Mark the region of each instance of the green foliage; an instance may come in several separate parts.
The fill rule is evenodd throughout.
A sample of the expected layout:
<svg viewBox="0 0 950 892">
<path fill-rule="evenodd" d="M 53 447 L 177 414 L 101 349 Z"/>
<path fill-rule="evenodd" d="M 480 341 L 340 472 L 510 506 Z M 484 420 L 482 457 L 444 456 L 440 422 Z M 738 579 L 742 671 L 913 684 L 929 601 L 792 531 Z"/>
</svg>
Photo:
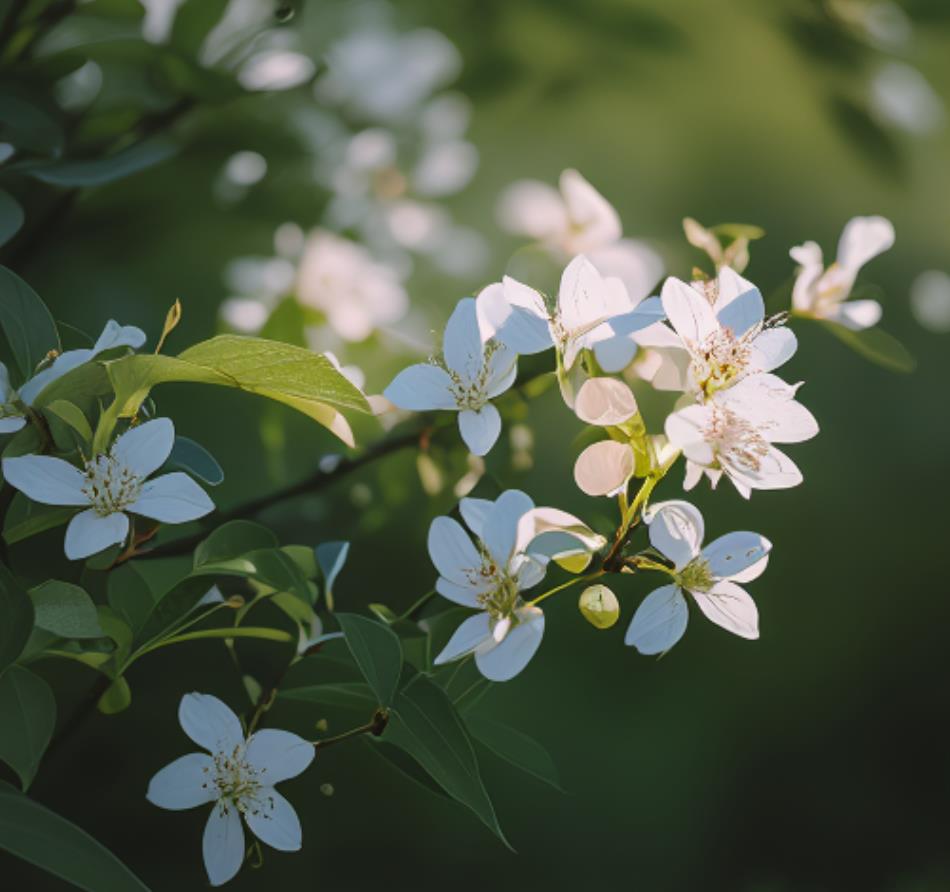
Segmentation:
<svg viewBox="0 0 950 892">
<path fill-rule="evenodd" d="M 74 824 L 20 793 L 11 786 L 0 781 L 0 847 L 73 885 L 88 892 L 149 892 L 148 888 L 123 864 L 110 852 L 88 834 Z"/>
<path fill-rule="evenodd" d="M 264 548 L 276 548 L 279 540 L 270 530 L 251 521 L 243 520 L 234 520 L 221 525 L 197 546 L 194 555 L 194 564 L 196 568 L 209 563 L 236 558 L 249 551 Z"/>
<path fill-rule="evenodd" d="M 4 519 L 3 537 L 6 543 L 11 545 L 53 528 L 66 524 L 76 512 L 76 508 L 42 505 L 31 501 L 18 492 L 14 497 Z"/>
<path fill-rule="evenodd" d="M 9 241 L 21 228 L 25 219 L 23 209 L 13 196 L 6 191 L 0 190 L 0 246 Z"/>
<path fill-rule="evenodd" d="M 26 790 L 32 782 L 37 772 L 41 760 L 51 739 L 56 720 L 56 705 L 54 696 L 46 681 L 19 665 L 7 667 L 0 677 L 0 759 L 10 765 L 20 778 L 22 788 Z"/>
<path fill-rule="evenodd" d="M 197 56 L 206 37 L 222 16 L 228 4 L 228 0 L 187 0 L 176 12 L 170 42 L 172 46 L 189 56 Z"/>
<path fill-rule="evenodd" d="M 903 373 L 913 372 L 916 367 L 916 361 L 906 348 L 895 338 L 877 326 L 859 331 L 854 331 L 834 322 L 822 320 L 823 327 L 860 355 L 872 362 L 892 371 Z"/>
<path fill-rule="evenodd" d="M 66 187 L 93 187 L 106 185 L 157 165 L 173 157 L 178 151 L 178 145 L 170 139 L 157 137 L 133 145 L 109 156 L 84 160 L 67 160 L 38 164 L 27 169 L 29 175 L 48 184 Z"/>
<path fill-rule="evenodd" d="M 398 637 L 386 626 L 381 623 L 355 614 L 337 613 L 335 617 L 341 626 L 347 644 L 360 670 L 377 697 L 379 705 L 387 707 L 392 704 L 399 682 L 403 663 L 401 646 Z"/>
<path fill-rule="evenodd" d="M 23 380 L 30 378 L 37 366 L 51 350 L 61 350 L 59 336 L 53 319 L 46 306 L 36 293 L 17 275 L 4 267 L 0 267 L 0 324 Z"/>
<path fill-rule="evenodd" d="M 209 485 L 214 486 L 218 485 L 224 481 L 224 472 L 220 465 L 211 453 L 202 446 L 190 438 L 180 436 L 176 436 L 172 452 L 165 465 L 168 469 L 185 471 L 198 478 Z"/>
<path fill-rule="evenodd" d="M 535 740 L 522 732 L 504 724 L 478 716 L 467 715 L 464 721 L 473 738 L 505 761 L 558 790 L 562 790 L 556 766 L 547 751 Z"/>
<path fill-rule="evenodd" d="M 0 563 L 0 616 L 3 620 L 0 624 L 0 672 L 16 660 L 24 649 L 33 627 L 35 617 L 33 604 L 27 592 L 4 565 Z"/>
<path fill-rule="evenodd" d="M 99 638 L 105 635 L 98 618 L 95 605 L 87 593 L 78 586 L 56 580 L 49 580 L 31 590 L 36 626 L 64 638 Z"/>
</svg>

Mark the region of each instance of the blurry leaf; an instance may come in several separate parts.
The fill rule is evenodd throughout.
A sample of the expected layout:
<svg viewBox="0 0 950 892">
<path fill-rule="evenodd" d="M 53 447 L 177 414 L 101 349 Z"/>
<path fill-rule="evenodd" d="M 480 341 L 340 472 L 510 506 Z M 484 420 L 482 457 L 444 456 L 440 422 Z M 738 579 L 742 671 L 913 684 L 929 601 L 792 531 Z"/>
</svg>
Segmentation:
<svg viewBox="0 0 950 892">
<path fill-rule="evenodd" d="M 876 165 L 879 172 L 891 179 L 896 178 L 903 170 L 903 160 L 897 143 L 891 135 L 880 126 L 863 106 L 843 96 L 831 98 L 831 109 L 834 120 L 849 139 L 853 147 Z"/>
<path fill-rule="evenodd" d="M 58 333 L 52 317 L 45 304 L 26 282 L 10 270 L 0 266 L 0 324 L 9 344 L 23 380 L 31 377 L 38 364 L 53 350 L 59 351 L 61 347 Z"/>
<path fill-rule="evenodd" d="M 22 787 L 25 791 L 33 781 L 44 753 L 51 739 L 56 720 L 56 704 L 52 691 L 44 680 L 20 666 L 9 666 L 0 676 L 0 759 L 10 765 L 20 778 Z"/>
<path fill-rule="evenodd" d="M 0 565 L 0 672 L 16 660 L 23 650 L 29 638 L 34 625 L 35 617 L 33 604 L 26 590 L 2 563 Z"/>
<path fill-rule="evenodd" d="M 191 98 L 207 105 L 224 103 L 243 95 L 246 91 L 230 72 L 205 67 L 194 60 L 166 53 L 157 61 L 156 72 L 177 95 Z"/>
<path fill-rule="evenodd" d="M 110 156 L 86 160 L 63 161 L 53 163 L 33 165 L 23 171 L 30 176 L 49 184 L 67 187 L 94 187 L 114 182 L 164 162 L 177 153 L 179 146 L 166 137 L 155 137 L 135 144 Z"/>
<path fill-rule="evenodd" d="M 751 224 L 731 223 L 722 223 L 709 228 L 716 235 L 731 240 L 742 238 L 750 240 L 758 240 L 765 236 L 765 230 L 760 227 Z"/>
<path fill-rule="evenodd" d="M 212 486 L 218 485 L 224 481 L 224 472 L 217 460 L 202 446 L 189 438 L 181 436 L 176 436 L 171 454 L 167 460 L 166 465 L 170 470 L 183 470 Z"/>
<path fill-rule="evenodd" d="M 132 695 L 130 688 L 125 678 L 121 676 L 114 680 L 98 700 L 97 707 L 100 712 L 105 715 L 119 714 L 131 705 Z"/>
<path fill-rule="evenodd" d="M 279 303 L 270 314 L 260 333 L 261 337 L 296 345 L 302 347 L 306 347 L 304 309 L 300 302 L 294 297 L 287 297 Z"/>
<path fill-rule="evenodd" d="M 44 107 L 41 101 L 14 87 L 5 84 L 0 91 L 0 142 L 10 143 L 19 150 L 53 156 L 59 154 L 63 145 L 63 131 L 52 111 Z"/>
<path fill-rule="evenodd" d="M 207 36 L 223 15 L 230 0 L 185 0 L 175 14 L 170 40 L 172 46 L 189 56 L 197 56 Z"/>
<path fill-rule="evenodd" d="M 486 826 L 508 846 L 481 778 L 473 746 L 461 719 L 444 691 L 423 675 L 417 675 L 398 693 L 392 708 L 392 715 L 383 737 L 384 741 L 400 747 L 408 753 L 455 799 L 472 810 Z"/>
<path fill-rule="evenodd" d="M 402 668 L 402 650 L 398 637 L 386 626 L 376 621 L 355 614 L 335 613 L 335 617 L 339 622 L 349 648 L 363 675 L 378 698 L 379 705 L 387 707 L 391 705 L 398 685 Z"/>
<path fill-rule="evenodd" d="M 30 590 L 35 612 L 35 622 L 37 626 L 64 638 L 100 638 L 105 634 L 99 623 L 95 605 L 87 593 L 79 586 L 56 580 L 50 580 Z"/>
<path fill-rule="evenodd" d="M 505 761 L 557 789 L 563 792 L 555 764 L 545 749 L 532 738 L 509 726 L 490 720 L 474 716 L 467 716 L 465 722 L 471 735 L 482 744 Z"/>
<path fill-rule="evenodd" d="M 195 569 L 208 562 L 225 560 L 239 556 L 249 551 L 264 548 L 276 548 L 278 544 L 277 537 L 267 528 L 251 521 L 243 520 L 234 520 L 221 525 L 196 547 L 194 558 Z"/>
<path fill-rule="evenodd" d="M 303 575 L 309 580 L 316 580 L 320 574 L 320 569 L 317 563 L 313 549 L 304 545 L 283 545 L 280 550 L 289 556 L 297 565 Z"/>
<path fill-rule="evenodd" d="M 285 699 L 347 708 L 372 709 L 378 705 L 377 698 L 369 686 L 362 682 L 335 682 L 331 683 L 280 689 L 278 696 Z"/>
<path fill-rule="evenodd" d="M 902 373 L 911 373 L 916 367 L 916 360 L 899 341 L 876 326 L 862 331 L 854 331 L 829 320 L 820 320 L 824 327 L 860 355 L 874 363 L 890 370 Z"/>
<path fill-rule="evenodd" d="M 110 852 L 80 828 L 24 795 L 11 786 L 0 781 L 0 847 L 87 892 L 149 892 L 148 888 Z M 39 889 L 39 884 L 31 884 L 32 888 Z"/>
<path fill-rule="evenodd" d="M 25 219 L 23 210 L 19 203 L 6 191 L 0 190 L 0 245 L 6 244 L 21 228 Z"/>
</svg>

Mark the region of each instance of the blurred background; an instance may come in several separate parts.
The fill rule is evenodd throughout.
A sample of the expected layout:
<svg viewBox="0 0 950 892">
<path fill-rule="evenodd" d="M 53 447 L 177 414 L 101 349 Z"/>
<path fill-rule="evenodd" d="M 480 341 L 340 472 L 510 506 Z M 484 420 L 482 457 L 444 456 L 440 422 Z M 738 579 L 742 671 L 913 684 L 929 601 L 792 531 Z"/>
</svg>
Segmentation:
<svg viewBox="0 0 950 892">
<path fill-rule="evenodd" d="M 545 644 L 520 678 L 493 688 L 482 709 L 541 740 L 561 770 L 561 794 L 486 756 L 485 778 L 516 854 L 508 852 L 466 811 L 401 777 L 363 745 L 328 749 L 308 775 L 285 785 L 304 826 L 304 850 L 295 856 L 268 852 L 261 870 L 245 870 L 228 888 L 372 889 L 569 888 L 770 892 L 853 889 L 910 892 L 950 889 L 950 777 L 946 578 L 950 352 L 950 7 L 940 0 L 727 0 L 518 0 L 270 3 L 232 0 L 225 20 L 196 41 L 201 64 L 239 78 L 241 94 L 178 108 L 148 75 L 144 55 L 101 50 L 57 85 L 63 107 L 94 112 L 91 139 L 121 131 L 127 107 L 148 108 L 182 143 L 175 157 L 111 186 L 43 192 L 44 206 L 3 257 L 45 298 L 57 318 L 92 333 L 108 317 L 158 333 L 167 308 L 180 298 L 185 313 L 170 350 L 222 331 L 259 332 L 332 350 L 370 394 L 380 393 L 397 370 L 431 351 L 454 304 L 521 261 L 527 240 L 499 225 L 499 199 L 513 182 L 530 177 L 555 185 L 562 169 L 576 167 L 618 208 L 626 235 L 643 240 L 681 278 L 709 261 L 683 239 L 681 219 L 757 224 L 766 230 L 745 273 L 767 294 L 787 294 L 794 271 L 788 248 L 814 238 L 831 257 L 843 224 L 854 214 L 883 214 L 897 227 L 897 245 L 864 270 L 884 304 L 883 326 L 915 354 L 917 371 L 903 376 L 872 365 L 812 323 L 796 325 L 801 347 L 787 370 L 823 427 L 819 438 L 791 449 L 806 484 L 788 492 L 757 492 L 747 504 L 729 486 L 697 492 L 710 536 L 751 527 L 776 543 L 769 572 L 751 587 L 761 614 L 762 639 L 750 644 L 695 618 L 683 642 L 659 662 L 622 646 L 623 631 L 651 579 L 617 580 L 624 615 L 616 628 L 599 632 L 580 618 L 574 591 L 550 600 Z M 610 529 L 612 504 L 579 493 L 571 474 L 581 428 L 553 388 L 529 405 L 482 466 L 467 464 L 449 437 L 423 456 L 402 452 L 316 496 L 301 498 L 263 516 L 289 542 L 352 541 L 351 558 L 336 587 L 336 603 L 357 610 L 376 600 L 402 610 L 433 584 L 424 538 L 430 522 L 481 476 Z M 70 752 L 51 752 L 31 794 L 99 837 L 156 890 L 205 888 L 199 846 L 204 814 L 160 812 L 143 799 L 149 776 L 190 747 L 174 720 L 181 681 L 238 703 L 242 695 L 223 647 L 198 644 L 162 651 L 131 670 L 132 708 L 85 724 Z M 163 411 L 214 453 L 228 475 L 214 497 L 225 506 L 299 479 L 341 444 L 303 417 L 241 395 L 171 388 L 158 392 Z M 105 38 L 160 47 L 170 40 L 175 4 L 98 1 L 61 20 L 46 38 L 51 51 Z M 0 854 L 5 888 L 66 889 L 65 885 Z M 336 315 L 325 294 L 359 288 L 370 316 Z M 305 731 L 321 715 L 280 705 L 270 720 Z M 47 668 L 79 700 L 92 675 Z M 376 420 L 356 426 L 360 444 L 383 435 Z M 681 494 L 678 470 L 658 491 L 666 499 Z M 234 52 L 235 36 L 251 30 L 253 52 Z"/>
</svg>

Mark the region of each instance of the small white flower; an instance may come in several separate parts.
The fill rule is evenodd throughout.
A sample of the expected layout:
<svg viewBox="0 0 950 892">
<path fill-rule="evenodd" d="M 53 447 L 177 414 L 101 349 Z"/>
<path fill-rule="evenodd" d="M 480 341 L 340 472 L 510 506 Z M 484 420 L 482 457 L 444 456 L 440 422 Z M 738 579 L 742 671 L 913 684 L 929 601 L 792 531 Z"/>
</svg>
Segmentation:
<svg viewBox="0 0 950 892">
<path fill-rule="evenodd" d="M 450 517 L 437 517 L 430 527 L 428 545 L 431 558 L 440 574 L 435 589 L 450 601 L 482 611 L 462 622 L 434 663 L 439 665 L 473 653 L 478 671 L 493 681 L 507 681 L 522 671 L 539 647 L 544 631 L 544 615 L 540 608 L 526 603 L 520 593 L 542 581 L 549 561 L 600 548 L 604 541 L 577 518 L 553 508 L 536 508 L 525 493 L 509 489 L 495 501 L 467 498 L 460 502 L 461 515 L 476 538 L 475 544 L 459 523 Z"/>
<path fill-rule="evenodd" d="M 298 817 L 289 802 L 274 789 L 274 785 L 299 775 L 309 766 L 315 754 L 313 745 L 296 735 L 282 730 L 266 729 L 256 732 L 246 739 L 239 719 L 223 702 L 211 695 L 193 693 L 183 696 L 179 710 L 179 721 L 188 737 L 211 754 L 194 753 L 183 756 L 159 771 L 149 782 L 147 799 L 156 806 L 171 810 L 184 810 L 213 802 L 203 836 L 203 857 L 210 883 L 215 886 L 225 884 L 238 873 L 245 857 L 245 842 L 241 819 L 242 815 L 250 831 L 265 844 L 282 851 L 298 851 L 302 846 L 302 833 Z"/>
<path fill-rule="evenodd" d="M 88 557 L 125 540 L 129 530 L 128 512 L 168 523 L 180 523 L 195 520 L 214 510 L 214 505 L 203 489 L 183 472 L 173 472 L 150 480 L 146 479 L 164 464 L 174 445 L 174 427 L 170 419 L 155 419 L 132 428 L 117 438 L 108 453 L 101 453 L 86 461 L 83 470 L 57 456 L 29 455 L 2 459 L 4 480 L 40 504 L 84 507 L 70 521 L 65 534 L 65 554 L 72 560 Z"/>
<path fill-rule="evenodd" d="M 473 454 L 483 456 L 489 452 L 501 433 L 501 417 L 491 400 L 509 389 L 515 381 L 517 355 L 498 341 L 483 342 L 476 313 L 476 301 L 472 298 L 464 298 L 458 303 L 445 328 L 443 344 L 444 367 L 431 363 L 416 364 L 401 371 L 384 391 L 384 396 L 399 408 L 417 411 L 440 410 L 454 410 L 459 412 L 458 424 L 462 438 Z"/>
<path fill-rule="evenodd" d="M 681 450 L 687 460 L 687 473 L 684 488 L 688 490 L 695 486 L 704 471 L 715 486 L 723 472 L 731 480 L 740 494 L 748 498 L 752 489 L 779 489 L 792 487 L 802 482 L 801 472 L 791 459 L 772 444 L 776 443 L 793 443 L 805 441 L 818 434 L 818 425 L 811 413 L 794 398 L 797 388 L 770 374 L 762 373 L 744 379 L 728 389 L 720 391 L 704 404 L 690 405 L 671 414 L 666 421 L 665 430 L 670 443 Z"/>
<path fill-rule="evenodd" d="M 494 336 L 519 354 L 534 354 L 555 346 L 561 355 L 565 370 L 570 370 L 583 349 L 592 349 L 604 371 L 621 371 L 633 358 L 637 345 L 629 336 L 663 319 L 663 313 L 659 301 L 651 298 L 643 301 L 631 299 L 621 279 L 603 276 L 583 254 L 569 262 L 562 275 L 556 306 L 551 311 L 539 292 L 509 277 L 484 289 L 478 296 L 479 322 L 485 336 Z"/>
<path fill-rule="evenodd" d="M 894 245 L 895 235 L 893 225 L 885 217 L 853 217 L 846 225 L 839 240 L 836 261 L 825 270 L 821 247 L 812 240 L 791 249 L 790 255 L 800 266 L 794 286 L 792 301 L 794 311 L 799 314 L 833 321 L 851 330 L 862 330 L 873 326 L 881 319 L 882 307 L 875 299 L 847 301 L 859 272 L 866 263 Z"/>
<path fill-rule="evenodd" d="M 754 581 L 765 570 L 772 545 L 767 539 L 753 532 L 730 532 L 702 548 L 704 525 L 701 513 L 689 502 L 674 500 L 652 506 L 643 516 L 648 525 L 651 544 L 674 564 L 673 583 L 656 589 L 645 598 L 636 611 L 625 636 L 625 643 L 648 655 L 665 653 L 680 640 L 687 626 L 688 608 L 684 592 L 688 592 L 708 619 L 730 632 L 747 639 L 759 638 L 757 609 L 749 594 L 737 583 Z"/>
</svg>

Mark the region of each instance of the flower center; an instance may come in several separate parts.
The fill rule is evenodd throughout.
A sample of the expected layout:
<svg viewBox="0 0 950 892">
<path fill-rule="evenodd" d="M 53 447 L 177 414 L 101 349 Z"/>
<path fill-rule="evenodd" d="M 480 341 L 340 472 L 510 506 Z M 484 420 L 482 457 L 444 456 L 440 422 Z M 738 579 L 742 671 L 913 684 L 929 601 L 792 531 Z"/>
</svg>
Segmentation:
<svg viewBox="0 0 950 892">
<path fill-rule="evenodd" d="M 716 452 L 728 456 L 730 462 L 742 468 L 753 471 L 760 470 L 762 459 L 769 453 L 769 443 L 762 435 L 759 428 L 729 409 L 716 405 L 709 423 L 703 432 L 705 440 L 712 445 Z"/>
<path fill-rule="evenodd" d="M 141 490 L 142 480 L 114 457 L 110 455 L 101 454 L 85 464 L 85 480 L 82 490 L 93 508 L 99 515 L 104 516 L 123 510 L 137 499 Z"/>
<path fill-rule="evenodd" d="M 218 799 L 231 801 L 243 812 L 246 806 L 243 800 L 247 798 L 253 799 L 263 785 L 260 779 L 260 772 L 246 761 L 243 745 L 237 745 L 231 753 L 221 752 L 213 754 L 214 776 L 209 778 L 203 785 L 204 789 L 213 784 L 217 791 Z M 210 774 L 209 769 L 204 770 Z"/>
<path fill-rule="evenodd" d="M 491 373 L 491 358 L 500 347 L 496 341 L 489 341 L 485 346 L 483 362 L 474 379 L 465 379 L 454 370 L 446 368 L 452 382 L 451 391 L 459 410 L 480 411 L 488 401 L 488 393 L 489 377 Z"/>
<path fill-rule="evenodd" d="M 471 574 L 472 584 L 484 584 L 487 580 L 492 587 L 475 597 L 479 605 L 495 621 L 513 616 L 519 600 L 519 587 L 517 582 L 507 571 L 500 568 L 488 554 L 483 551 L 481 568 Z"/>
<path fill-rule="evenodd" d="M 677 575 L 677 580 L 682 587 L 691 591 L 708 592 L 713 586 L 715 581 L 709 563 L 704 558 L 696 557 Z"/>
<path fill-rule="evenodd" d="M 692 351 L 690 370 L 697 387 L 705 399 L 735 382 L 745 371 L 748 365 L 751 353 L 751 343 L 760 330 L 760 326 L 754 326 L 740 338 L 736 338 L 730 328 L 720 328 L 708 335 L 697 348 Z"/>
</svg>

